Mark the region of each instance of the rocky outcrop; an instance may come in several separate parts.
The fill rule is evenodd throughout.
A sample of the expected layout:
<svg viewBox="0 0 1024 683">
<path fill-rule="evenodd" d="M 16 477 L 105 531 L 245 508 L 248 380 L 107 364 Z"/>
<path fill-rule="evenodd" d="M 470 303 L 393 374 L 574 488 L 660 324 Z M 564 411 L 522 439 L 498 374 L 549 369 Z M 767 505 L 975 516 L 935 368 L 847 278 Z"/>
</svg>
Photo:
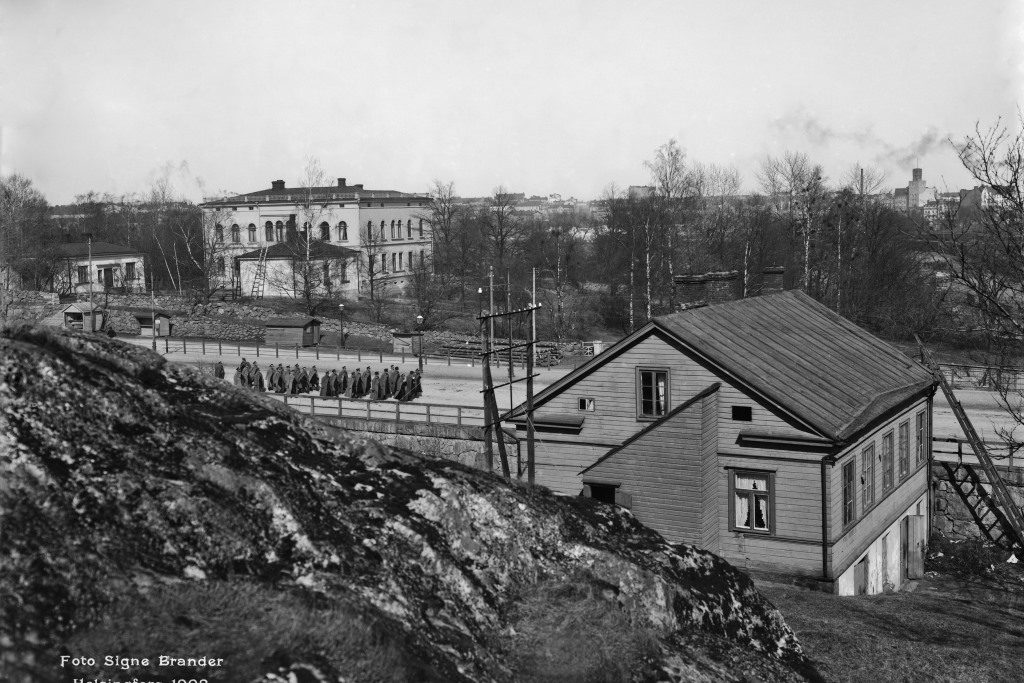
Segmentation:
<svg viewBox="0 0 1024 683">
<path fill-rule="evenodd" d="M 115 598 L 159 582 L 218 582 L 240 578 L 311 594 L 342 598 L 397 628 L 409 658 L 426 663 L 436 680 L 516 680 L 495 643 L 507 634 L 516 600 L 533 585 L 585 573 L 632 623 L 651 628 L 658 638 L 657 678 L 668 680 L 794 680 L 815 676 L 791 630 L 746 576 L 712 554 L 687 546 L 670 544 L 624 511 L 587 500 L 572 500 L 446 461 L 384 447 L 355 435 L 330 435 L 280 403 L 211 379 L 190 368 L 171 365 L 154 352 L 100 336 L 42 327 L 19 327 L 0 334 L 0 649 L 17 654 L 6 665 L 50 659 L 70 635 L 94 623 Z M 304 662 L 282 662 L 279 651 L 267 663 L 268 680 L 288 680 L 286 669 Z"/>
</svg>

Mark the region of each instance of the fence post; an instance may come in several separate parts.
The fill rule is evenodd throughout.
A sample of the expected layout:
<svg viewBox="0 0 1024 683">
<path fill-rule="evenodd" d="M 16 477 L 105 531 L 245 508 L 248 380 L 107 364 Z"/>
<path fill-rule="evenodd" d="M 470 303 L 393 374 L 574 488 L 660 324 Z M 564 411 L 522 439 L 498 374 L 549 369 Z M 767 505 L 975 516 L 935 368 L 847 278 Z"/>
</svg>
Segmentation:
<svg viewBox="0 0 1024 683">
<path fill-rule="evenodd" d="M 295 358 L 298 359 L 299 357 L 299 347 L 297 343 L 295 346 Z"/>
<path fill-rule="evenodd" d="M 165 342 L 165 353 L 169 353 L 169 341 L 168 337 L 164 336 Z"/>
<path fill-rule="evenodd" d="M 450 368 L 451 364 L 451 355 L 449 351 L 447 358 L 447 364 Z"/>
<path fill-rule="evenodd" d="M 340 396 L 338 399 L 338 416 L 342 418 L 343 412 L 343 400 Z"/>
<path fill-rule="evenodd" d="M 361 349 L 357 349 L 357 362 L 361 363 Z"/>
<path fill-rule="evenodd" d="M 366 418 L 367 420 L 371 419 L 371 402 L 368 400 L 366 403 L 366 414 L 367 412 Z"/>
<path fill-rule="evenodd" d="M 219 339 L 218 341 L 218 355 L 223 355 L 222 348 L 222 343 Z"/>
<path fill-rule="evenodd" d="M 402 351 L 402 364 L 406 363 L 405 362 L 405 350 L 403 346 Z"/>
<path fill-rule="evenodd" d="M 427 423 L 431 423 L 431 413 L 430 408 L 431 408 L 430 404 L 426 404 L 425 409 L 426 407 L 426 419 Z"/>
<path fill-rule="evenodd" d="M 396 400 L 395 407 L 395 420 L 397 421 L 401 419 L 400 411 L 401 403 L 397 401 Z"/>
<path fill-rule="evenodd" d="M 182 342 L 183 340 L 183 353 L 187 354 L 187 339 L 183 337 Z"/>
<path fill-rule="evenodd" d="M 312 396 L 310 396 L 310 413 L 311 415 L 315 415 L 315 398 Z"/>
<path fill-rule="evenodd" d="M 241 355 L 240 346 L 240 342 L 236 344 L 237 348 L 237 354 L 240 358 Z"/>
<path fill-rule="evenodd" d="M 383 356 L 382 351 L 379 351 L 379 362 L 382 363 L 383 363 Z"/>
<path fill-rule="evenodd" d="M 256 344 L 256 354 L 257 358 L 260 357 L 260 346 L 258 342 Z"/>
<path fill-rule="evenodd" d="M 205 338 L 201 338 L 201 345 L 202 355 L 206 356 L 205 343 Z"/>
<path fill-rule="evenodd" d="M 462 408 L 461 406 L 457 406 L 457 425 L 461 426 L 462 424 Z"/>
<path fill-rule="evenodd" d="M 319 354 L 319 347 L 318 343 L 315 347 L 315 356 L 318 361 L 320 359 Z"/>
<path fill-rule="evenodd" d="M 279 344 L 275 342 L 275 358 L 279 358 Z"/>
</svg>

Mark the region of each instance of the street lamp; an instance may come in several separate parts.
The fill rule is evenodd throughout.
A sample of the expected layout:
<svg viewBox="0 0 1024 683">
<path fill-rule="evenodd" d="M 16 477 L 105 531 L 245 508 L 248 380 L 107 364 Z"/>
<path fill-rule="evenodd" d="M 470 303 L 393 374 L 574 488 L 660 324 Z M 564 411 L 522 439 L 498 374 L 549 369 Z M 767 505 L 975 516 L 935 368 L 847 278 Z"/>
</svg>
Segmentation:
<svg viewBox="0 0 1024 683">
<path fill-rule="evenodd" d="M 344 303 L 340 304 L 339 303 L 340 326 L 340 344 L 341 348 L 345 349 L 345 342 L 344 319 Z"/>
<path fill-rule="evenodd" d="M 422 338 L 423 340 L 422 324 L 424 319 L 422 315 L 418 314 L 416 317 L 417 327 L 419 341 L 418 364 L 418 372 L 421 376 L 423 369 L 423 357 Z"/>
</svg>

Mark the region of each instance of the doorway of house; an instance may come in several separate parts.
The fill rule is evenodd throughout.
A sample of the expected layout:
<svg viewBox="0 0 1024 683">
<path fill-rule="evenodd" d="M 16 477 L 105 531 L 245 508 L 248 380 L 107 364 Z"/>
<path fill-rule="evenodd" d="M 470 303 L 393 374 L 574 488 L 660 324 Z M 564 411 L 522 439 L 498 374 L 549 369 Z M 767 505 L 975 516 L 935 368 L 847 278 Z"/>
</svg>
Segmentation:
<svg viewBox="0 0 1024 683">
<path fill-rule="evenodd" d="M 909 516 L 904 516 L 901 521 L 900 526 L 900 585 L 902 586 L 908 579 L 908 571 L 910 544 L 910 520 Z"/>
</svg>

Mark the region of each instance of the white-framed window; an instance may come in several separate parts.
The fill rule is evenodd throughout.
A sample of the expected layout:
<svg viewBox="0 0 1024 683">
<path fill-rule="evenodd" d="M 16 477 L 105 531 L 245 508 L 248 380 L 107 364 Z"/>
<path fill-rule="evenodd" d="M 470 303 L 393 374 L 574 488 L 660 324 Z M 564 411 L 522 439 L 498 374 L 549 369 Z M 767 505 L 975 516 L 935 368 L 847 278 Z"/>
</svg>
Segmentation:
<svg viewBox="0 0 1024 683">
<path fill-rule="evenodd" d="M 882 464 L 882 483 L 883 492 L 893 488 L 894 482 L 894 436 L 891 430 L 883 436 L 882 443 L 882 451 L 880 457 Z"/>
<path fill-rule="evenodd" d="M 594 398 L 590 397 L 580 397 L 578 400 L 578 410 L 585 412 L 594 412 L 596 409 L 596 402 Z"/>
<path fill-rule="evenodd" d="M 856 519 L 856 502 L 855 469 L 856 459 L 852 458 L 842 467 L 843 523 L 844 528 L 853 523 Z"/>
<path fill-rule="evenodd" d="M 925 423 L 925 411 L 917 412 L 916 419 L 916 465 L 921 465 L 925 459 L 926 434 Z"/>
<path fill-rule="evenodd" d="M 668 412 L 669 372 L 667 368 L 645 368 L 639 367 L 636 372 L 636 387 L 637 415 L 638 419 L 652 419 L 664 416 Z"/>
<path fill-rule="evenodd" d="M 732 470 L 729 478 L 730 498 L 730 530 L 737 531 L 771 534 L 774 530 L 774 506 L 773 502 L 774 488 L 774 473 L 766 471 Z"/>
<path fill-rule="evenodd" d="M 909 474 L 909 422 L 905 421 L 898 426 L 898 466 L 899 476 L 901 479 Z"/>
<path fill-rule="evenodd" d="M 874 472 L 875 448 L 873 443 L 866 446 L 862 449 L 861 463 L 862 507 L 865 512 L 874 504 L 874 495 L 875 491 L 874 478 Z"/>
<path fill-rule="evenodd" d="M 341 221 L 338 226 L 338 241 L 348 241 L 347 227 L 347 223 L 345 221 Z"/>
</svg>

